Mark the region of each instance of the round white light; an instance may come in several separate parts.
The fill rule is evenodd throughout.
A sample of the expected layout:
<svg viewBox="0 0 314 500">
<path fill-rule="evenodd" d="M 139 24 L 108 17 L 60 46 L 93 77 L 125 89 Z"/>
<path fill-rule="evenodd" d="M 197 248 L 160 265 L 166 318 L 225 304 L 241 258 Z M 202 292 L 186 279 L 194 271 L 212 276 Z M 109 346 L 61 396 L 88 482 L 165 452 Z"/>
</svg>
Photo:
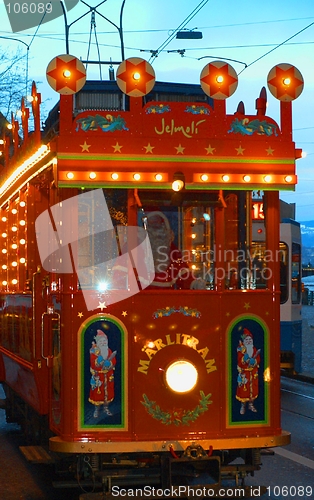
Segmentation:
<svg viewBox="0 0 314 500">
<path fill-rule="evenodd" d="M 184 183 L 183 180 L 178 179 L 173 181 L 172 186 L 173 191 L 177 192 L 181 191 L 184 187 Z"/>
<path fill-rule="evenodd" d="M 191 391 L 195 386 L 197 382 L 198 377 L 198 373 L 195 367 L 191 362 L 184 360 L 179 360 L 169 365 L 165 372 L 166 382 L 170 389 L 176 392 L 181 393 L 185 393 Z"/>
</svg>

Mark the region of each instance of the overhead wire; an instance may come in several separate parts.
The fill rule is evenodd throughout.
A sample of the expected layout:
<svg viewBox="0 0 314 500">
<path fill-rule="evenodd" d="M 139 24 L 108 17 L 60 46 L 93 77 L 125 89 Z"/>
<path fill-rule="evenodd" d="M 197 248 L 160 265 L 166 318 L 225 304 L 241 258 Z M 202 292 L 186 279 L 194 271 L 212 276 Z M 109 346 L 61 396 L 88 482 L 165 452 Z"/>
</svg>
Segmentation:
<svg viewBox="0 0 314 500">
<path fill-rule="evenodd" d="M 287 42 L 300 34 L 309 28 L 314 25 L 314 22 L 312 22 L 304 28 L 293 35 L 272 49 L 256 59 L 250 63 L 237 74 L 239 75 L 249 67 L 268 55 L 272 52 L 276 50 Z"/>
<path fill-rule="evenodd" d="M 309 17 L 293 18 L 270 20 L 249 22 L 243 23 L 236 23 L 216 25 L 206 26 L 200 26 L 196 29 L 202 30 L 229 27 L 235 27 L 240 26 L 266 24 L 286 22 L 295 21 L 305 20 L 314 18 L 313 16 Z M 171 30 L 168 28 L 164 28 L 162 29 L 156 29 L 134 30 L 124 30 L 124 33 L 149 33 L 168 32 Z M 98 34 L 100 35 L 117 33 L 114 31 L 99 31 Z M 73 35 L 84 35 L 89 34 L 86 32 L 74 32 Z M 25 33 L 19 35 L 21 36 L 30 37 L 33 35 Z M 8 34 L 13 34 L 9 31 L 0 31 L 1 33 Z M 58 35 L 62 36 L 64 33 L 52 33 L 53 36 Z M 39 38 L 45 38 L 45 35 L 40 35 Z"/>
</svg>

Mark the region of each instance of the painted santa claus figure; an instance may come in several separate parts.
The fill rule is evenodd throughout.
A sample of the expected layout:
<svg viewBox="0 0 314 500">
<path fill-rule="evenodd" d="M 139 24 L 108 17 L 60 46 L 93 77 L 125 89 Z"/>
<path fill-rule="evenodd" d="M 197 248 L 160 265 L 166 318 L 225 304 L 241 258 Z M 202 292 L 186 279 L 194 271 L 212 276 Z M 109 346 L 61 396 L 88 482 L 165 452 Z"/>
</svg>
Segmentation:
<svg viewBox="0 0 314 500">
<path fill-rule="evenodd" d="M 116 351 L 113 352 L 108 346 L 108 337 L 102 330 L 98 329 L 97 334 L 90 350 L 90 370 L 91 374 L 89 402 L 95 406 L 94 414 L 94 418 L 99 417 L 99 409 L 101 405 L 105 414 L 111 415 L 109 408 L 109 403 L 113 401 L 114 397 L 114 373 L 116 362 Z"/>
<path fill-rule="evenodd" d="M 246 411 L 246 406 L 248 402 L 248 409 L 252 412 L 257 412 L 254 402 L 258 396 L 258 378 L 259 376 L 258 371 L 260 363 L 260 349 L 256 349 L 253 342 L 253 334 L 246 328 L 244 328 L 237 350 L 237 367 L 238 373 L 236 397 L 241 403 L 240 414 L 244 415 Z"/>
</svg>

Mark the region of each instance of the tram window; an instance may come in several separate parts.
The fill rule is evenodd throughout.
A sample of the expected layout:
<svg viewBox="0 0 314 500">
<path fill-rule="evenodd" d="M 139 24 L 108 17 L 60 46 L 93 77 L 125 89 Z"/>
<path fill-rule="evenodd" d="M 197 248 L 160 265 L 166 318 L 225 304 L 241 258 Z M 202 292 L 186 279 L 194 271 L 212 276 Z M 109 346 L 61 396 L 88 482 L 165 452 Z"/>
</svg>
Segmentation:
<svg viewBox="0 0 314 500">
<path fill-rule="evenodd" d="M 89 234 L 88 236 L 80 239 L 77 243 L 77 260 L 79 272 L 79 282 L 80 288 L 85 289 L 91 288 L 101 291 L 112 289 L 122 289 L 128 287 L 127 278 L 127 274 L 123 272 L 124 280 L 115 279 L 114 274 L 114 264 L 116 259 L 119 255 L 119 248 L 117 242 L 117 237 L 115 231 L 106 231 L 102 233 L 94 233 L 95 217 L 98 209 L 92 196 L 89 201 L 79 202 L 78 230 L 83 234 Z M 113 226 L 122 225 L 127 225 L 127 190 L 111 190 L 103 190 Z M 100 273 L 98 266 L 105 261 L 108 265 L 103 267 Z"/>
<path fill-rule="evenodd" d="M 256 289 L 267 289 L 267 283 L 268 272 L 267 267 L 267 256 L 265 242 L 263 241 L 254 241 L 252 244 L 251 257 L 252 255 L 252 266 L 251 268 L 255 286 Z M 283 305 L 288 299 L 288 259 L 288 246 L 284 242 L 280 242 L 280 247 L 277 258 L 280 266 L 280 301 Z"/>
<path fill-rule="evenodd" d="M 198 288 L 210 289 L 214 289 L 213 258 L 214 251 L 213 238 L 213 230 L 214 212 L 213 208 L 204 205 L 194 206 L 187 201 L 180 206 L 171 206 L 170 203 L 163 204 L 155 200 L 155 205 L 145 205 L 145 221 L 153 254 L 155 271 L 155 277 L 149 289 L 190 289 L 193 282 L 197 279 Z M 138 222 L 140 226 L 143 222 L 143 213 L 139 210 Z"/>
<path fill-rule="evenodd" d="M 285 303 L 288 299 L 289 295 L 288 276 L 289 272 L 289 252 L 287 244 L 283 242 L 280 242 L 279 262 L 280 264 L 280 302 L 281 304 Z"/>
<path fill-rule="evenodd" d="M 291 272 L 291 300 L 293 304 L 299 304 L 301 297 L 301 248 L 299 244 L 292 242 L 292 249 Z"/>
<path fill-rule="evenodd" d="M 252 242 L 251 252 L 252 262 L 252 267 L 251 265 L 254 287 L 257 289 L 267 289 L 267 263 L 265 257 L 265 242 L 258 242 L 254 241 L 256 242 Z"/>
</svg>

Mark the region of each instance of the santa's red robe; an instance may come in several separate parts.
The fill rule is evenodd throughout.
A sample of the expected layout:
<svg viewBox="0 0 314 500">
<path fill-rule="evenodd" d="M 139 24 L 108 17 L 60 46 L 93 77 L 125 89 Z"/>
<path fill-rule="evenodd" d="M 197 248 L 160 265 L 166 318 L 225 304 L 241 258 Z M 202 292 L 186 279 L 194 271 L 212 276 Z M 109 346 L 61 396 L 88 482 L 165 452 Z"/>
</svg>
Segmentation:
<svg viewBox="0 0 314 500">
<path fill-rule="evenodd" d="M 257 348 L 253 347 L 253 356 L 250 358 L 247 354 L 246 350 L 242 342 L 238 349 L 237 357 L 238 359 L 237 369 L 238 371 L 238 382 L 236 394 L 236 398 L 243 403 L 254 400 L 258 397 L 258 370 L 260 362 L 260 356 L 257 352 Z"/>
<path fill-rule="evenodd" d="M 91 376 L 90 385 L 91 383 L 89 398 L 89 402 L 97 406 L 105 404 L 106 405 L 113 401 L 114 397 L 114 373 L 116 362 L 115 356 L 110 359 L 112 355 L 112 351 L 108 348 L 108 358 L 105 360 L 101 355 L 100 351 L 97 347 L 93 347 L 90 351 L 90 368 Z"/>
</svg>

